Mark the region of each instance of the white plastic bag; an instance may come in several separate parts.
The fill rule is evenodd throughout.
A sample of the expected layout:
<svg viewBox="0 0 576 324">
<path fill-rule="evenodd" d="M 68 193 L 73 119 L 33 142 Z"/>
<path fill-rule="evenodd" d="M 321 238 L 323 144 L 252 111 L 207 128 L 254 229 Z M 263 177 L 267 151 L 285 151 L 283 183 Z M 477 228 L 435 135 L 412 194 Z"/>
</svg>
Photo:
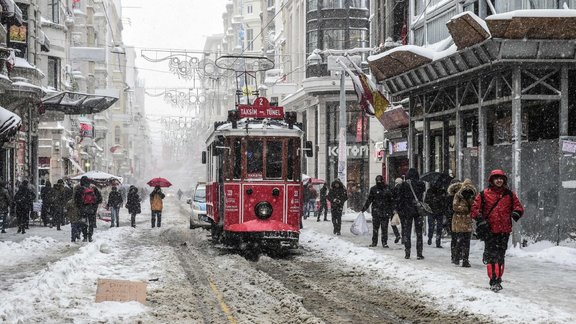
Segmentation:
<svg viewBox="0 0 576 324">
<path fill-rule="evenodd" d="M 399 226 L 401 225 L 401 221 L 399 217 L 398 213 L 395 212 L 390 223 L 393 226 Z"/>
<path fill-rule="evenodd" d="M 369 233 L 369 229 L 365 218 L 364 213 L 360 212 L 354 221 L 350 229 L 351 233 L 355 235 L 365 235 Z"/>
</svg>

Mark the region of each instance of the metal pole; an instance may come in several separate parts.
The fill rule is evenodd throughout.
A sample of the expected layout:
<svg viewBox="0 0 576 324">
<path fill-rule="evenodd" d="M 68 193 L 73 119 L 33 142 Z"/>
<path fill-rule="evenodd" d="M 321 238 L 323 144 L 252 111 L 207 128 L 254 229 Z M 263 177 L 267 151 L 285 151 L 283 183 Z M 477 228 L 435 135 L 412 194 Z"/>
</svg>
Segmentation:
<svg viewBox="0 0 576 324">
<path fill-rule="evenodd" d="M 339 128 L 339 136 L 338 159 L 338 177 L 342 182 L 344 186 L 347 186 L 347 152 L 346 129 L 347 124 L 346 107 L 345 82 L 345 71 L 341 71 L 340 86 Z"/>
</svg>

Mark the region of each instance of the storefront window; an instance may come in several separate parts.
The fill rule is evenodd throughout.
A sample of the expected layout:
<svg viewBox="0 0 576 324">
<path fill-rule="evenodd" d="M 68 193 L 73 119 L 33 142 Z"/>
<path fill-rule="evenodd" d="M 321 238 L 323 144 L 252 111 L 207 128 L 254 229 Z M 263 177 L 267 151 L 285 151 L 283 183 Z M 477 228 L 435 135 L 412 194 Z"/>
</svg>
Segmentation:
<svg viewBox="0 0 576 324">
<path fill-rule="evenodd" d="M 336 29 L 328 29 L 323 31 L 323 49 L 344 49 L 345 36 L 345 32 L 344 30 Z"/>
<path fill-rule="evenodd" d="M 347 181 L 346 186 L 350 192 L 354 194 L 356 198 L 349 202 L 350 207 L 357 208 L 360 201 L 364 200 L 369 187 L 368 171 L 368 129 L 369 119 L 356 102 L 347 102 L 347 125 L 346 129 L 347 159 Z M 328 171 L 333 180 L 337 177 L 338 152 L 339 140 L 339 102 L 327 103 L 327 112 L 328 112 L 326 125 L 328 140 Z"/>
<path fill-rule="evenodd" d="M 318 4 L 318 0 L 307 0 L 307 11 L 316 11 L 317 9 Z"/>
<path fill-rule="evenodd" d="M 323 5 L 323 9 L 343 9 L 345 1 L 343 0 L 324 0 Z"/>
<path fill-rule="evenodd" d="M 367 47 L 368 45 L 368 31 L 363 29 L 353 29 L 351 30 L 350 31 L 350 47 L 352 48 L 356 48 L 356 47 L 360 48 Z"/>
<path fill-rule="evenodd" d="M 311 54 L 314 50 L 318 48 L 318 31 L 316 30 L 312 30 L 307 33 L 307 43 L 306 47 L 307 55 Z"/>
</svg>

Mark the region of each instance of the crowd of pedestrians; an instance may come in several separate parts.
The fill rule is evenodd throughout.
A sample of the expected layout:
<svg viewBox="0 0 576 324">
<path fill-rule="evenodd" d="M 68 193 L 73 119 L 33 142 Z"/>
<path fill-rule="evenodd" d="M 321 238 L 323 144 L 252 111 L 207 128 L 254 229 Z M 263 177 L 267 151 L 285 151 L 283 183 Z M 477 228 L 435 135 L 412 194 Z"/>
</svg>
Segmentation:
<svg viewBox="0 0 576 324">
<path fill-rule="evenodd" d="M 9 215 L 15 215 L 16 223 L 18 228 L 17 233 L 25 234 L 29 227 L 31 218 L 39 220 L 44 227 L 55 227 L 59 231 L 69 222 L 71 226 L 71 242 L 82 241 L 90 243 L 93 239 L 93 235 L 100 206 L 110 212 L 110 227 L 120 227 L 120 209 L 123 207 L 127 208 L 130 215 L 131 226 L 136 228 L 136 216 L 141 213 L 142 193 L 147 194 L 146 189 L 139 189 L 135 186 L 131 185 L 127 191 L 115 185 L 110 185 L 110 190 L 105 203 L 100 190 L 94 181 L 84 176 L 75 187 L 65 183 L 63 179 L 59 179 L 53 186 L 50 181 L 46 181 L 37 198 L 34 187 L 26 180 L 18 183 L 16 192 L 12 194 L 10 187 L 5 181 L 0 181 L 0 233 L 4 234 L 9 226 Z M 162 200 L 165 196 L 160 187 L 156 187 L 150 195 L 152 227 L 161 227 Z M 38 204 L 37 211 L 34 205 Z"/>
<path fill-rule="evenodd" d="M 482 262 L 486 265 L 490 288 L 495 292 L 503 289 L 501 284 L 505 266 L 505 256 L 512 227 L 512 221 L 517 221 L 522 217 L 524 210 L 515 193 L 508 188 L 506 174 L 501 170 L 493 170 L 488 177 L 488 186 L 479 192 L 470 179 L 459 180 L 455 178 L 447 184 L 424 182 L 416 169 L 410 168 L 403 178 L 397 178 L 393 185 L 386 184 L 381 174 L 376 177 L 374 186 L 370 188 L 366 201 L 360 210 L 365 213 L 371 206 L 372 224 L 372 234 L 370 247 L 376 247 L 380 241 L 383 248 L 388 248 L 388 225 L 396 213 L 400 219 L 401 229 L 392 224 L 392 229 L 395 236 L 394 243 L 403 243 L 406 259 L 411 259 L 413 227 L 416 238 L 416 259 L 420 260 L 424 259 L 424 226 L 427 218 L 427 245 L 443 248 L 441 240 L 444 230 L 451 236 L 450 251 L 452 264 L 464 267 L 471 267 L 469 258 L 471 240 L 478 221 L 487 221 L 489 231 L 484 239 L 485 245 Z M 327 220 L 328 201 L 330 204 L 334 235 L 341 235 L 341 221 L 344 204 L 348 198 L 347 190 L 338 179 L 332 182 L 329 190 L 325 183 L 320 192 L 320 202 L 317 214 L 318 222 L 324 210 L 324 220 Z M 305 185 L 305 201 L 308 206 L 311 185 Z M 306 209 L 306 216 L 310 211 L 311 207 Z"/>
</svg>

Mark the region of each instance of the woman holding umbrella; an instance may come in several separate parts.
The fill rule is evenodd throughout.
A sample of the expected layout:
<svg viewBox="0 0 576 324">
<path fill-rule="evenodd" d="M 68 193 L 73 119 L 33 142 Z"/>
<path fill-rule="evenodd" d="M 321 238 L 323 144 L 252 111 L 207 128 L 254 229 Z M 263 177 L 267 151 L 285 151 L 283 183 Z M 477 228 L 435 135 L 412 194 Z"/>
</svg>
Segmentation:
<svg viewBox="0 0 576 324">
<path fill-rule="evenodd" d="M 160 187 L 161 186 L 156 186 L 150 195 L 151 215 L 151 227 L 153 228 L 156 226 L 161 228 L 161 217 L 163 206 L 163 200 L 165 196 Z"/>
</svg>

